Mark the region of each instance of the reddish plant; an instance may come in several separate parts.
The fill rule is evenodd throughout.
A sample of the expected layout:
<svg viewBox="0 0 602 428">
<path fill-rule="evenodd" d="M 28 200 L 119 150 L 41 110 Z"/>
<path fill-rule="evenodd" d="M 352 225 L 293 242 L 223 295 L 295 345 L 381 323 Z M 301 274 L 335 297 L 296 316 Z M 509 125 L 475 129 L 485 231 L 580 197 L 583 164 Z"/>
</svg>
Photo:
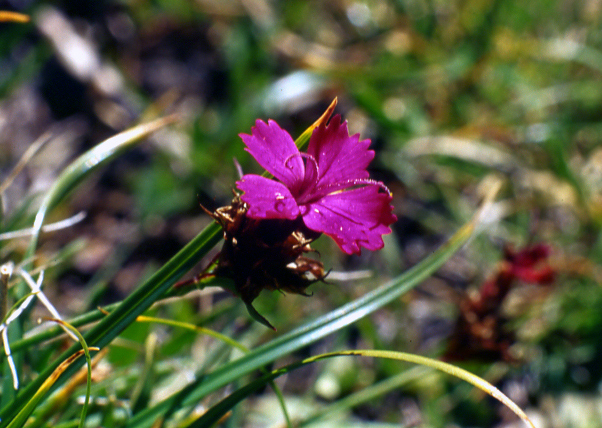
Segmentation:
<svg viewBox="0 0 602 428">
<path fill-rule="evenodd" d="M 484 283 L 475 295 L 467 295 L 460 302 L 460 313 L 446 351 L 444 355 L 444 359 L 451 360 L 482 359 L 514 361 L 509 352 L 509 348 L 515 341 L 514 334 L 504 328 L 506 320 L 501 313 L 501 307 L 510 290 L 520 281 L 531 284 L 544 285 L 552 283 L 555 277 L 555 270 L 546 263 L 551 251 L 550 245 L 538 244 L 516 251 L 508 246 L 504 248 L 504 258 L 499 266 L 496 274 Z"/>
</svg>

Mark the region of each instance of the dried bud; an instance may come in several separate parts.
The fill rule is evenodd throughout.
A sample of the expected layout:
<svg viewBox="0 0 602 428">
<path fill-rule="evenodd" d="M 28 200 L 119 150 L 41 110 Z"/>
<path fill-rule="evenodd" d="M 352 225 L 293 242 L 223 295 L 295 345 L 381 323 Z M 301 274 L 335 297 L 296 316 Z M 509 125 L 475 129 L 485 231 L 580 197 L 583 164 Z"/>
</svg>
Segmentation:
<svg viewBox="0 0 602 428">
<path fill-rule="evenodd" d="M 315 251 L 309 246 L 320 234 L 306 228 L 301 220 L 271 219 L 254 219 L 246 216 L 248 207 L 236 194 L 231 205 L 218 209 L 210 215 L 224 228 L 224 243 L 217 259 L 217 264 L 212 273 L 218 276 L 226 277 L 233 280 L 236 292 L 246 304 L 250 305 L 263 289 L 274 290 L 298 294 L 307 295 L 306 288 L 315 282 L 323 280 L 326 276 L 323 265 L 320 261 L 304 256 L 304 254 Z"/>
</svg>

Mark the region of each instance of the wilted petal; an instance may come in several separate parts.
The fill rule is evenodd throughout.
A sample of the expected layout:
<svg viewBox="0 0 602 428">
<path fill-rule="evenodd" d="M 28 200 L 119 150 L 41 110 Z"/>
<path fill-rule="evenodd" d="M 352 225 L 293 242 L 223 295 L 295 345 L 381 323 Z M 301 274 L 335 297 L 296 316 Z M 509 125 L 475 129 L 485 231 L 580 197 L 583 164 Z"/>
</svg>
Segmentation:
<svg viewBox="0 0 602 428">
<path fill-rule="evenodd" d="M 391 198 L 389 194 L 381 192 L 379 186 L 373 185 L 336 193 L 325 196 L 318 201 L 302 207 L 302 214 L 304 222 L 308 228 L 329 235 L 339 246 L 345 252 L 349 254 L 359 254 L 362 247 L 371 250 L 378 250 L 384 246 L 382 235 L 391 232 L 389 225 L 396 221 L 396 217 L 392 213 L 390 204 Z"/>
<path fill-rule="evenodd" d="M 239 134 L 247 147 L 246 151 L 250 153 L 257 161 L 260 165 L 282 182 L 294 193 L 297 191 L 303 180 L 305 172 L 303 160 L 299 155 L 299 151 L 290 135 L 275 122 L 269 119 L 268 124 L 260 120 L 256 120 L 256 124 L 252 129 L 252 134 Z"/>
<path fill-rule="evenodd" d="M 368 178 L 369 174 L 366 169 L 374 157 L 374 151 L 368 149 L 371 140 L 359 140 L 359 133 L 349 137 L 347 122 L 341 123 L 341 118 L 338 114 L 331 120 L 327 126 L 322 125 L 315 129 L 311 137 L 307 153 L 316 159 L 319 170 L 319 177 L 316 188 L 329 188 L 329 193 L 338 188 L 343 188 L 349 186 L 344 184 L 356 179 L 363 179 Z"/>
<path fill-rule="evenodd" d="M 240 198 L 249 205 L 247 215 L 252 218 L 261 219 L 287 219 L 294 220 L 299 214 L 299 208 L 295 200 L 286 186 L 281 183 L 257 175 L 247 174 L 242 177 L 236 184 L 238 189 L 245 193 Z"/>
</svg>

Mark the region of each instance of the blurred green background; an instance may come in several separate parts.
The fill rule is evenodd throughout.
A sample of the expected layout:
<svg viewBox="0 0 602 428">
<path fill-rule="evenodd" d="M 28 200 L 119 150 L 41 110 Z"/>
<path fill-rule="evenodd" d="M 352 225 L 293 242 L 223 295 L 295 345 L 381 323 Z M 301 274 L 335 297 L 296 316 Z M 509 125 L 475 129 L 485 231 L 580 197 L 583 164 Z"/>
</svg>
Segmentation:
<svg viewBox="0 0 602 428">
<path fill-rule="evenodd" d="M 276 120 L 296 138 L 338 96 L 337 112 L 349 121 L 350 131 L 371 139 L 378 156 L 371 166 L 372 177 L 384 181 L 393 192 L 397 221 L 383 251 L 346 257 L 325 237 L 316 243 L 326 267 L 333 269 L 328 283 L 311 286 L 312 298 L 264 292 L 255 305 L 281 332 L 364 293 L 420 261 L 470 218 L 489 189 L 500 180 L 504 188 L 481 233 L 436 275 L 396 303 L 296 356 L 343 348 L 376 348 L 413 352 L 434 357 L 444 355 L 465 301 L 498 273 L 506 245 L 518 249 L 544 242 L 552 251 L 546 261 L 555 271 L 555 281 L 545 286 L 516 282 L 496 312 L 496 321 L 510 339 L 510 350 L 485 359 L 468 352 L 459 364 L 490 380 L 519 404 L 543 427 L 602 427 L 602 268 L 602 148 L 602 0 L 389 0 L 278 1 L 258 0 L 69 0 L 59 1 L 3 0 L 0 8 L 30 14 L 31 24 L 0 23 L 0 169 L 3 179 L 31 144 L 47 130 L 53 136 L 3 194 L 2 231 L 31 226 L 40 197 L 66 165 L 80 153 L 129 126 L 171 113 L 179 114 L 179 123 L 158 133 L 96 175 L 51 214 L 55 221 L 85 210 L 87 219 L 71 228 L 43 235 L 37 263 L 47 265 L 46 293 L 64 315 L 72 316 L 121 299 L 210 222 L 198 203 L 211 210 L 229 203 L 237 175 L 233 157 L 247 173 L 261 171 L 244 149 L 238 133 L 248 133 L 256 118 Z M 512 415 L 468 386 L 430 372 L 345 412 L 339 426 L 519 426 Z M 178 385 L 189 366 L 205 357 L 207 337 L 138 323 L 125 333 L 121 345 L 111 347 L 105 375 L 95 383 L 95 394 L 124 400 L 144 362 L 144 349 L 151 337 L 157 340 L 156 382 L 140 393 L 140 404 Z M 398 363 L 352 359 L 313 365 L 291 374 L 279 384 L 290 401 L 291 413 L 305 414 L 408 369 Z M 254 323 L 234 298 L 215 287 L 187 299 L 171 302 L 153 311 L 168 317 L 233 333 L 242 331 L 249 347 L 276 334 Z M 268 389 L 249 400 L 225 423 L 231 426 L 282 426 L 272 390 Z M 28 241 L 12 240 L 0 246 L 0 260 L 20 260 Z M 98 403 L 92 415 L 105 426 L 118 426 L 123 415 Z M 32 372 L 50 356 L 43 352 L 29 362 Z M 169 368 L 182 367 L 176 377 Z"/>
</svg>

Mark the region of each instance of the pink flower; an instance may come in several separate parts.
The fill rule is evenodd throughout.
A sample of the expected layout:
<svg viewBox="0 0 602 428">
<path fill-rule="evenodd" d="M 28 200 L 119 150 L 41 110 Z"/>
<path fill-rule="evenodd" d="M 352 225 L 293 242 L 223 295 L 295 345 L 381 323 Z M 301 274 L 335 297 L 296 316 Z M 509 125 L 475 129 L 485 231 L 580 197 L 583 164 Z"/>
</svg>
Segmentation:
<svg viewBox="0 0 602 428">
<path fill-rule="evenodd" d="M 240 197 L 249 206 L 247 216 L 257 219 L 283 219 L 294 220 L 301 217 L 306 227 L 314 231 L 328 235 L 348 254 L 360 254 L 362 246 L 373 251 L 383 247 L 382 235 L 392 232 L 389 227 L 396 219 L 390 204 L 392 197 L 389 191 L 383 183 L 370 179 L 367 167 L 374 157 L 374 151 L 368 149 L 371 140 L 359 140 L 359 134 L 349 136 L 347 124 L 337 115 L 326 125 L 321 125 L 314 130 L 306 154 L 299 151 L 290 135 L 270 119 L 267 124 L 258 119 L 251 135 L 241 134 L 247 150 L 259 164 L 274 176 L 278 181 L 252 174 L 244 175 L 236 186 L 245 193 Z"/>
</svg>

